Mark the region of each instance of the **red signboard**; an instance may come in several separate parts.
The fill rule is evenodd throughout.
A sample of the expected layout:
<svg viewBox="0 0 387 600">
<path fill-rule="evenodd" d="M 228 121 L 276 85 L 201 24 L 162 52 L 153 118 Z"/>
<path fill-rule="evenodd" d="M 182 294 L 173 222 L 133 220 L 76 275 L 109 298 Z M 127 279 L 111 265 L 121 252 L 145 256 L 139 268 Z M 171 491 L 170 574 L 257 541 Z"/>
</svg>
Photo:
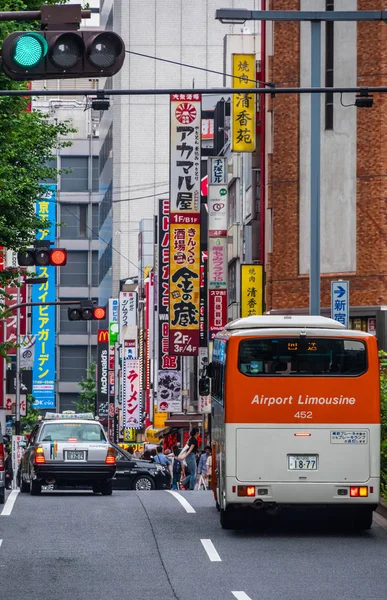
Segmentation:
<svg viewBox="0 0 387 600">
<path fill-rule="evenodd" d="M 16 343 L 17 321 L 17 311 L 15 310 L 6 320 L 5 341 Z M 8 307 L 12 307 L 17 304 L 17 287 L 6 287 L 6 294 L 10 296 L 5 298 L 5 305 Z M 26 307 L 23 308 L 19 309 L 20 321 L 20 335 L 26 335 Z M 20 303 L 26 303 L 26 285 L 23 285 L 20 289 Z M 16 347 L 8 349 L 7 354 L 9 355 L 16 355 Z"/>
<path fill-rule="evenodd" d="M 209 339 L 212 340 L 217 332 L 221 331 L 227 323 L 227 290 L 209 290 Z"/>
</svg>

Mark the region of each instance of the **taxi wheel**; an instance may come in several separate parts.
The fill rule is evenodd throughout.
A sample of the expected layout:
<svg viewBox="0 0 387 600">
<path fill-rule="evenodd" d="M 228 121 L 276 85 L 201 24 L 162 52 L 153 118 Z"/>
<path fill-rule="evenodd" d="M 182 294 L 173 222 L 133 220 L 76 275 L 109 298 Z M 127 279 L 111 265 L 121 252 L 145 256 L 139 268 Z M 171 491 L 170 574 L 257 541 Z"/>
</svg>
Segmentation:
<svg viewBox="0 0 387 600">
<path fill-rule="evenodd" d="M 146 475 L 140 475 L 134 480 L 133 485 L 133 489 L 137 491 L 147 491 L 154 490 L 155 488 L 155 484 L 153 480 L 150 476 Z"/>
<path fill-rule="evenodd" d="M 93 484 L 92 487 L 93 493 L 98 494 L 96 493 L 101 493 L 102 489 L 101 484 L 97 483 L 98 484 Z"/>
<path fill-rule="evenodd" d="M 102 483 L 101 490 L 103 496 L 112 495 L 113 487 L 112 481 L 110 481 Z"/>
<path fill-rule="evenodd" d="M 31 478 L 30 483 L 30 494 L 33 495 L 40 495 L 42 490 L 42 486 L 40 482 L 36 480 L 32 480 Z"/>
<path fill-rule="evenodd" d="M 1 488 L 0 489 L 0 504 L 4 504 L 5 502 L 5 487 Z"/>
</svg>

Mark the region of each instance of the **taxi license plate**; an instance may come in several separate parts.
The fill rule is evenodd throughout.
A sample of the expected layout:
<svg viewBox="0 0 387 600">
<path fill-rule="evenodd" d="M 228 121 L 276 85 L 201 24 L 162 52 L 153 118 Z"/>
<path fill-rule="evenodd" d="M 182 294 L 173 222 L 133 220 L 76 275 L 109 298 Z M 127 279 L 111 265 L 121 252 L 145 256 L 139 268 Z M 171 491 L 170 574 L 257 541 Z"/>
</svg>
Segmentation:
<svg viewBox="0 0 387 600">
<path fill-rule="evenodd" d="M 85 451 L 67 451 L 66 454 L 66 460 L 71 461 L 84 461 L 85 459 Z"/>
<path fill-rule="evenodd" d="M 289 470 L 317 470 L 317 455 L 288 455 L 288 466 Z"/>
</svg>

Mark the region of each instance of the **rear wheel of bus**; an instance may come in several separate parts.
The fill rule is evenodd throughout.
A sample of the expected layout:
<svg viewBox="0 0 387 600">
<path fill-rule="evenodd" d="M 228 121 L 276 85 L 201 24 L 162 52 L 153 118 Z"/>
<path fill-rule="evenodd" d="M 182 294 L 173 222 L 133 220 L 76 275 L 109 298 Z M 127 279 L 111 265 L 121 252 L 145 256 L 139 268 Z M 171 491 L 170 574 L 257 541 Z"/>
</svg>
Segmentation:
<svg viewBox="0 0 387 600">
<path fill-rule="evenodd" d="M 368 508 L 359 509 L 353 514 L 352 519 L 352 525 L 354 529 L 359 531 L 362 530 L 368 530 L 371 528 L 373 519 L 373 510 Z"/>
</svg>

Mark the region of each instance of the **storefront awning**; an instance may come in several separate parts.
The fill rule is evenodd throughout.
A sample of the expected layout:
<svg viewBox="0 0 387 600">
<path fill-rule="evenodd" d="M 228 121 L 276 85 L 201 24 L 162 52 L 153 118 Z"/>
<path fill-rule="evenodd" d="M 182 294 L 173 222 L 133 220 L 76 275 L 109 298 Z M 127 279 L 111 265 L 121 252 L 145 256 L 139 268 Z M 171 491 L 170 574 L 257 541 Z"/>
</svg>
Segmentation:
<svg viewBox="0 0 387 600">
<path fill-rule="evenodd" d="M 198 414 L 191 413 L 187 414 L 176 414 L 172 415 L 167 419 L 165 421 L 165 427 L 185 427 L 189 428 L 189 427 L 197 425 L 202 424 L 203 420 L 203 414 Z"/>
</svg>

